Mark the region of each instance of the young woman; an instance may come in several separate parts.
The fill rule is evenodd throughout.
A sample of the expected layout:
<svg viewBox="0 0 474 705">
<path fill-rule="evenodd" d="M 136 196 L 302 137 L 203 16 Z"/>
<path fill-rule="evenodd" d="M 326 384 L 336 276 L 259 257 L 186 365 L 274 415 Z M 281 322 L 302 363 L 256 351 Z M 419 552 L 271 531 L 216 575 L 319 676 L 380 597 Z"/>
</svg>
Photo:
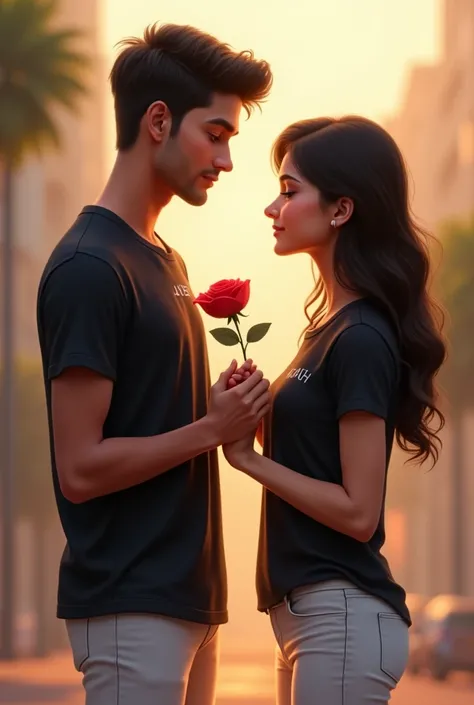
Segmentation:
<svg viewBox="0 0 474 705">
<path fill-rule="evenodd" d="M 410 218 L 405 167 L 397 145 L 381 127 L 359 116 L 340 119 L 314 119 L 293 124 L 280 135 L 274 147 L 274 163 L 279 172 L 281 193 L 265 212 L 273 221 L 276 254 L 309 253 L 320 275 L 305 310 L 309 321 L 299 353 L 272 386 L 272 409 L 258 435 L 263 447 L 263 456 L 255 452 L 253 435 L 223 448 L 229 463 L 264 485 L 257 577 L 259 610 L 269 613 L 277 643 L 278 705 L 359 705 L 387 703 L 407 664 L 409 616 L 402 587 L 395 582 L 381 550 L 384 543 L 384 505 L 387 469 L 394 439 L 419 462 L 437 459 L 443 417 L 437 406 L 434 378 L 446 357 L 435 306 L 427 291 L 430 265 L 425 236 Z M 314 303 L 317 310 L 310 316 L 307 308 Z"/>
</svg>

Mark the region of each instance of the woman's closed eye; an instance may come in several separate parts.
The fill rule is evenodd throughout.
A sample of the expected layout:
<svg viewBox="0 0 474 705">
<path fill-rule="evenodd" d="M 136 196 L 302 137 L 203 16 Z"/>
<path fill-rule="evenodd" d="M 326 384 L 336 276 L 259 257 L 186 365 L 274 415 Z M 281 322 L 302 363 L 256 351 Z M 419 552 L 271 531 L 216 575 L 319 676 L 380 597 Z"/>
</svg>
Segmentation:
<svg viewBox="0 0 474 705">
<path fill-rule="evenodd" d="M 281 192 L 280 195 L 288 199 L 292 197 L 295 193 L 295 191 L 284 191 L 286 192 Z"/>
</svg>

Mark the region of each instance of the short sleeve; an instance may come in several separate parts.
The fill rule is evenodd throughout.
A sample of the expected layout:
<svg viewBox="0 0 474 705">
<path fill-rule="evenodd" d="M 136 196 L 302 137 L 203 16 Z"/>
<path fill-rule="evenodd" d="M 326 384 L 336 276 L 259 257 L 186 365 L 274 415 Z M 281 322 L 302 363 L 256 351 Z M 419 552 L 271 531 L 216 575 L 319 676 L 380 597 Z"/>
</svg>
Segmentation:
<svg viewBox="0 0 474 705">
<path fill-rule="evenodd" d="M 88 368 L 115 381 L 117 373 L 118 355 L 125 330 L 127 306 L 122 284 L 113 268 L 103 260 L 91 255 L 76 253 L 74 257 L 57 266 L 48 276 L 39 293 L 38 310 L 38 321 L 41 346 L 49 380 L 59 376 L 66 368 L 79 366 Z"/>
<path fill-rule="evenodd" d="M 328 373 L 330 388 L 336 399 L 336 414 L 338 419 L 345 414 L 354 411 L 363 411 L 387 419 L 393 401 L 398 379 L 398 366 L 396 354 L 378 331 L 366 324 L 359 324 L 346 329 L 338 338 L 331 351 L 328 366 Z"/>
</svg>

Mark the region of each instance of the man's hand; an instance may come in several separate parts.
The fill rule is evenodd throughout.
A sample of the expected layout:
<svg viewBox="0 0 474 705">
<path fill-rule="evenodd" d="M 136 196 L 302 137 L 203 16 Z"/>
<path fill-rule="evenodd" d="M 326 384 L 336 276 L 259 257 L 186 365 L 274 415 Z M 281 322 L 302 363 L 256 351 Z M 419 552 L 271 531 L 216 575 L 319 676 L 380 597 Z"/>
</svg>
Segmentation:
<svg viewBox="0 0 474 705">
<path fill-rule="evenodd" d="M 229 382 L 236 369 L 235 361 L 226 371 L 221 374 L 218 380 L 211 390 L 209 410 L 206 419 L 215 431 L 217 445 L 235 441 L 255 431 L 260 421 L 270 409 L 269 381 L 264 379 L 261 371 L 257 370 L 253 372 L 243 381 L 229 390 Z"/>
<path fill-rule="evenodd" d="M 227 390 L 228 381 L 237 368 L 235 361 L 213 387 L 209 414 L 193 423 L 156 436 L 104 438 L 103 429 L 113 395 L 113 382 L 91 370 L 79 367 L 67 369 L 52 381 L 52 414 L 56 465 L 62 494 L 71 502 L 80 503 L 134 486 L 147 481 L 215 448 L 224 442 L 233 440 L 255 429 L 268 401 L 268 383 L 264 380 L 261 372 L 256 372 L 234 389 Z"/>
</svg>

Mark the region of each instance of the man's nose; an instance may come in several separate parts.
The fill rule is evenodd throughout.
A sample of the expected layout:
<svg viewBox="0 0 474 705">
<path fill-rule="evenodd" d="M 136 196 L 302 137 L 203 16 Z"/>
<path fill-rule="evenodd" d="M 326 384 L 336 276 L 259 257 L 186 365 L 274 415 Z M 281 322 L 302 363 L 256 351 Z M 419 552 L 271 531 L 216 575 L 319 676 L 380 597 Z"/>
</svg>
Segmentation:
<svg viewBox="0 0 474 705">
<path fill-rule="evenodd" d="M 233 164 L 229 148 L 225 153 L 219 155 L 214 161 L 214 166 L 221 171 L 231 172 L 233 169 Z"/>
</svg>

